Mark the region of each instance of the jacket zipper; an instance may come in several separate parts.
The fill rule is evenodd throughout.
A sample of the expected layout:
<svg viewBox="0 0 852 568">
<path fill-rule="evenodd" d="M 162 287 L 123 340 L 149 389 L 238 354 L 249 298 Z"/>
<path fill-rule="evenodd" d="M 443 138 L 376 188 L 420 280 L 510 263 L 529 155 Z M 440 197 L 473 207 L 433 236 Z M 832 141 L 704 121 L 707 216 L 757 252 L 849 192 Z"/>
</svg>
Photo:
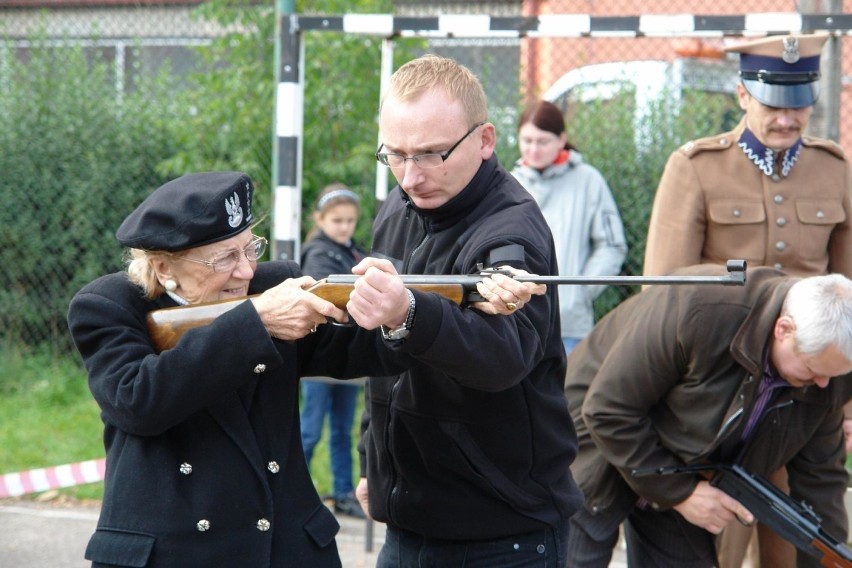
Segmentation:
<svg viewBox="0 0 852 568">
<path fill-rule="evenodd" d="M 395 380 L 391 390 L 390 400 L 388 402 L 388 416 L 386 426 L 386 451 L 388 455 L 388 461 L 391 465 L 392 484 L 389 497 L 388 514 L 388 520 L 393 521 L 395 516 L 394 513 L 400 492 L 398 484 L 398 473 L 399 469 L 394 454 L 391 450 L 393 447 L 393 431 L 392 427 L 393 419 L 393 402 L 399 387 L 400 377 L 399 374 Z M 414 257 L 428 241 L 430 237 L 430 232 L 426 229 L 425 222 L 421 219 L 424 229 L 424 235 L 420 242 L 417 244 L 409 255 L 403 268 L 404 273 L 408 271 Z M 410 202 L 406 207 L 406 219 L 411 211 Z"/>
</svg>

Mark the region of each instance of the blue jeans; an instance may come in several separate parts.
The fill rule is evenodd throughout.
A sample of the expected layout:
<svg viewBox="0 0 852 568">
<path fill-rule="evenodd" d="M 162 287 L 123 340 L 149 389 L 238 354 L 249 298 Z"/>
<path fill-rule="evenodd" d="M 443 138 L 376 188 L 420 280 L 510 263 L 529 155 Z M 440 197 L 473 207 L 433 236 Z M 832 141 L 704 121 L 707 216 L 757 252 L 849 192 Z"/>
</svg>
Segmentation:
<svg viewBox="0 0 852 568">
<path fill-rule="evenodd" d="M 563 344 L 565 349 L 566 355 L 570 354 L 573 349 L 578 345 L 582 338 L 567 337 L 562 337 Z"/>
<path fill-rule="evenodd" d="M 377 560 L 376 568 L 567 568 L 568 521 L 561 521 L 558 526 L 518 535 L 481 541 L 455 541 L 428 538 L 391 526 L 387 527 L 385 541 Z"/>
<path fill-rule="evenodd" d="M 339 497 L 353 491 L 352 429 L 357 399 L 361 387 L 356 384 L 341 384 L 302 380 L 301 436 L 306 462 L 310 465 L 314 449 L 321 438 L 325 416 L 329 415 L 329 450 L 333 481 L 333 496 Z"/>
</svg>

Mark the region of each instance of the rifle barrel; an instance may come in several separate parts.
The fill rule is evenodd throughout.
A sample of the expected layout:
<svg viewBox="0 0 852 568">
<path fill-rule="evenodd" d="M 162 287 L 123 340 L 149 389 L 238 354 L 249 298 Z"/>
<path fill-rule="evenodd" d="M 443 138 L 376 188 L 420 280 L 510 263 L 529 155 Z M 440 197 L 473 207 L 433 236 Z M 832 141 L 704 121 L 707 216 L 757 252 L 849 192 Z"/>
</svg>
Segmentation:
<svg viewBox="0 0 852 568">
<path fill-rule="evenodd" d="M 720 276 L 704 275 L 635 276 L 513 276 L 517 281 L 559 285 L 564 284 L 593 285 L 597 284 L 612 285 L 688 284 L 744 285 L 746 280 L 746 260 L 729 260 L 726 266 L 729 274 Z M 432 285 L 453 284 L 472 287 L 490 274 L 488 270 L 481 274 L 461 275 L 401 275 L 404 284 L 419 285 Z M 330 284 L 353 284 L 358 277 L 350 274 L 338 274 L 327 276 L 326 282 Z M 511 276 L 508 272 L 494 270 L 490 273 L 501 273 Z"/>
</svg>

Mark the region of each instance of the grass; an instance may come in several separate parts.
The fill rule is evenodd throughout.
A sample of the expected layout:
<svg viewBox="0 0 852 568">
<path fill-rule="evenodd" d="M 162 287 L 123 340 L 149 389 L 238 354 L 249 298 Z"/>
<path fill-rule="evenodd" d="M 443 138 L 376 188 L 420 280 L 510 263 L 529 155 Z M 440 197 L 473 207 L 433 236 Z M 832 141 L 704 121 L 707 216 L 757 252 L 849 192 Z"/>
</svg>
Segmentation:
<svg viewBox="0 0 852 568">
<path fill-rule="evenodd" d="M 56 360 L 53 354 L 15 350 L 5 350 L 0 353 L 0 449 L 0 474 L 101 458 L 104 454 L 102 442 L 102 424 L 99 417 L 99 410 L 88 389 L 85 371 L 74 357 Z M 332 485 L 327 433 L 326 427 L 322 439 L 315 449 L 311 465 L 311 474 L 318 492 L 323 495 L 331 492 Z M 103 483 L 99 482 L 59 490 L 60 495 L 78 499 L 102 499 Z M 353 428 L 353 480 L 357 482 L 359 467 L 355 443 L 358 439 L 358 425 L 364 398 L 360 396 Z"/>
<path fill-rule="evenodd" d="M 0 445 L 0 474 L 99 458 L 104 454 L 101 438 L 102 431 L 98 408 L 88 391 L 85 373 L 74 359 L 56 360 L 48 354 L 5 351 L 0 356 Z M 65 494 L 82 499 L 99 499 L 102 494 L 102 482 L 62 490 Z"/>
</svg>

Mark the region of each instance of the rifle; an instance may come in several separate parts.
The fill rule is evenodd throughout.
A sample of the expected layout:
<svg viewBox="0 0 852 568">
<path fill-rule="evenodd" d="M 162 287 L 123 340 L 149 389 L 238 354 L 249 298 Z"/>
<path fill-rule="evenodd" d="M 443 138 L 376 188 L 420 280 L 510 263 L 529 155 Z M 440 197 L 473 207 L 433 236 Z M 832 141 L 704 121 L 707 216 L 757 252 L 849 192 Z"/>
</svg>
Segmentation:
<svg viewBox="0 0 852 568">
<path fill-rule="evenodd" d="M 742 260 L 728 260 L 727 265 L 728 275 L 716 276 L 709 275 L 635 276 L 513 276 L 508 270 L 492 269 L 482 270 L 479 274 L 463 275 L 401 275 L 403 283 L 409 288 L 439 294 L 462 306 L 470 303 L 486 301 L 477 291 L 476 284 L 491 275 L 499 273 L 511 277 L 520 282 L 557 285 L 573 284 L 577 285 L 612 284 L 636 285 L 655 284 L 701 284 L 744 285 L 746 280 L 746 262 Z M 252 296 L 243 298 L 161 309 L 147 313 L 147 325 L 149 334 L 158 352 L 174 347 L 185 332 L 191 329 L 209 324 L 218 316 L 232 309 Z M 348 274 L 337 274 L 318 281 L 306 290 L 344 310 L 355 282 L 359 276 Z"/>
<path fill-rule="evenodd" d="M 800 551 L 819 560 L 821 566 L 835 568 L 852 568 L 852 550 L 823 531 L 820 518 L 807 502 L 797 503 L 766 479 L 738 465 L 714 464 L 687 465 L 633 470 L 632 475 L 636 477 L 654 474 L 701 474 L 708 478 L 711 484 L 735 499 L 749 510 L 757 520 L 769 527 L 780 536 L 791 543 Z"/>
</svg>

